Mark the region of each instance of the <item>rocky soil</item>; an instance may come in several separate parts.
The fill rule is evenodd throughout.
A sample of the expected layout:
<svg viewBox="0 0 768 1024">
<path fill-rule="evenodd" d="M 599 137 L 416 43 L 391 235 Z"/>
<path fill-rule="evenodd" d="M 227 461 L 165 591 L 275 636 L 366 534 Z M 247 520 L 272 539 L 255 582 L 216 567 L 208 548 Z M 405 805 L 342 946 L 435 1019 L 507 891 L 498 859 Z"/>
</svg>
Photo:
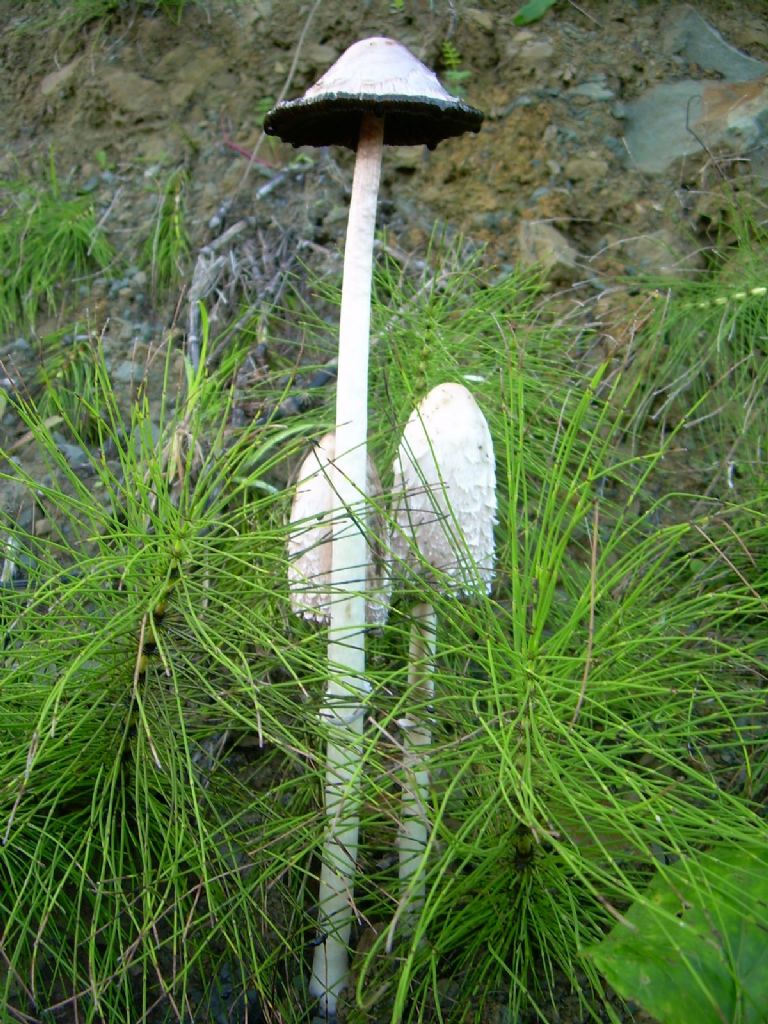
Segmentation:
<svg viewBox="0 0 768 1024">
<path fill-rule="evenodd" d="M 87 194 L 119 257 L 107 273 L 78 282 L 75 305 L 0 343 L 6 388 L 35 380 L 43 338 L 56 328 L 76 324 L 101 336 L 113 379 L 128 401 L 151 351 L 174 323 L 182 340 L 194 299 L 206 299 L 215 328 L 280 299 L 287 272 L 301 265 L 332 275 L 339 270 L 353 157 L 347 151 L 294 150 L 262 135 L 262 116 L 279 97 L 300 95 L 353 40 L 372 33 L 398 37 L 487 115 L 481 134 L 449 141 L 436 149 L 392 148 L 386 155 L 379 215 L 387 245 L 403 259 L 423 257 L 436 227 L 486 248 L 485 259 L 502 272 L 518 264 L 542 264 L 551 288 L 614 336 L 627 308 L 608 288 L 618 277 L 659 273 L 696 274 L 735 188 L 759 197 L 768 182 L 768 20 L 763 0 L 699 0 L 690 6 L 665 0 L 594 0 L 578 5 L 561 0 L 538 22 L 521 28 L 513 22 L 517 3 L 379 1 L 343 5 L 333 0 L 188 0 L 176 24 L 152 3 L 126 2 L 110 18 L 75 19 L 74 12 L 98 7 L 84 0 L 54 7 L 48 0 L 0 0 L 2 78 L 0 179 L 46 181 L 52 158 L 65 191 Z M 142 252 L 153 232 L 162 188 L 176 169 L 184 170 L 183 207 L 191 242 L 184 287 L 163 293 L 154 288 Z M 6 413 L 3 441 L 14 438 L 19 424 Z"/>
<path fill-rule="evenodd" d="M 87 194 L 118 256 L 106 273 L 79 281 L 70 302 L 16 335 L 0 338 L 1 380 L 10 388 L 33 385 L 49 333 L 68 326 L 101 337 L 112 378 L 126 406 L 172 324 L 181 345 L 196 299 L 205 298 L 215 331 L 280 299 L 289 272 L 339 273 L 353 154 L 332 150 L 294 149 L 262 136 L 263 115 L 277 99 L 301 94 L 353 40 L 373 33 L 398 37 L 487 115 L 482 132 L 443 143 L 435 150 L 393 147 L 386 154 L 379 219 L 386 234 L 381 243 L 403 261 L 422 258 L 436 229 L 486 249 L 484 259 L 502 273 L 517 265 L 539 264 L 570 314 L 602 326 L 609 349 L 632 321 L 631 302 L 614 282 L 639 274 L 697 274 L 705 262 L 703 253 L 717 235 L 736 191 L 757 205 L 768 184 L 768 18 L 763 0 L 699 0 L 691 6 L 666 0 L 559 0 L 542 20 L 522 28 L 514 23 L 517 3 L 386 0 L 344 5 L 333 0 L 187 0 L 177 24 L 150 2 L 121 2 L 110 18 L 74 16 L 100 6 L 87 0 L 54 5 L 48 0 L 0 0 L 2 82 L 0 93 L 0 179 L 46 182 L 53 159 L 64 192 Z M 180 199 L 191 244 L 181 284 L 169 292 L 155 288 L 144 255 L 157 218 L 163 188 L 177 169 L 185 174 Z M 21 428 L 12 413 L 5 413 L 0 443 L 13 442 Z M 28 469 L 35 476 L 34 451 L 27 449 Z"/>
<path fill-rule="evenodd" d="M 194 250 L 214 238 L 240 214 L 254 217 L 249 234 L 293 232 L 293 241 L 334 260 L 343 234 L 351 161 L 349 153 L 306 150 L 297 165 L 294 151 L 261 135 L 261 118 L 277 97 L 299 95 L 353 40 L 368 34 L 388 34 L 406 43 L 488 115 L 482 133 L 445 143 L 433 152 L 400 147 L 387 153 L 380 216 L 389 238 L 404 253 L 422 254 L 437 221 L 487 247 L 487 259 L 503 269 L 517 262 L 544 261 L 554 285 L 580 286 L 583 297 L 619 275 L 674 269 L 683 274 L 697 268 L 702 233 L 718 216 L 718 195 L 723 177 L 760 189 L 767 183 L 768 21 L 763 0 L 699 0 L 691 6 L 660 0 L 594 0 L 578 5 L 562 0 L 540 21 L 522 28 L 513 23 L 517 3 L 376 1 L 353 4 L 291 0 L 188 0 L 178 26 L 147 3 L 125 3 L 117 17 L 90 20 L 77 31 L 46 2 L 0 0 L 3 88 L 0 92 L 1 176 L 45 176 L 50 154 L 72 189 L 88 190 L 123 263 L 108 283 L 119 287 L 85 296 L 90 319 L 168 320 L 176 295 L 160 309 L 135 271 L 141 243 L 151 231 L 159 185 L 176 166 L 187 170 L 186 203 Z"/>
</svg>

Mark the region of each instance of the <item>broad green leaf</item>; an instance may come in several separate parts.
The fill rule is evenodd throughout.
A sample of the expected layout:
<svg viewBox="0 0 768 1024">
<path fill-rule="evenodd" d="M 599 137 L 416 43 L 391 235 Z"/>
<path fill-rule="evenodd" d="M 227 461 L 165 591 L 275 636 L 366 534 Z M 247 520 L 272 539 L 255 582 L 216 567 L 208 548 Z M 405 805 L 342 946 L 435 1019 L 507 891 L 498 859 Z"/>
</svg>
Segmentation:
<svg viewBox="0 0 768 1024">
<path fill-rule="evenodd" d="M 694 860 L 681 860 L 654 879 L 642 900 L 638 900 L 614 929 L 600 943 L 586 950 L 610 983 L 623 997 L 635 1000 L 663 1024 L 764 1024 L 768 1019 L 768 973 L 765 968 L 768 951 L 768 852 L 748 852 L 731 847 L 718 847 Z"/>
<path fill-rule="evenodd" d="M 513 20 L 516 25 L 524 25 L 529 24 L 538 20 L 553 6 L 556 0 L 529 0 L 515 15 Z"/>
</svg>

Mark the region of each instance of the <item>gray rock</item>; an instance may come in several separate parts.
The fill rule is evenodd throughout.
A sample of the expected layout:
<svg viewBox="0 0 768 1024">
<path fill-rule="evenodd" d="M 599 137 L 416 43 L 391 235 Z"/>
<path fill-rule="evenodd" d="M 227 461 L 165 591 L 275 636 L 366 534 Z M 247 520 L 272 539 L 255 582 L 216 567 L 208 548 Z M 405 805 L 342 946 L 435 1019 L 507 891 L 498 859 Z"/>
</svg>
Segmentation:
<svg viewBox="0 0 768 1024">
<path fill-rule="evenodd" d="M 90 461 L 88 456 L 82 447 L 67 441 L 58 433 L 54 432 L 53 437 L 59 450 L 64 456 L 71 468 L 77 470 L 81 471 L 90 467 Z"/>
<path fill-rule="evenodd" d="M 116 331 L 116 338 L 121 342 L 131 342 L 136 336 L 135 325 L 128 319 L 119 320 L 115 316 L 112 323 L 117 327 L 119 323 L 119 330 Z"/>
<path fill-rule="evenodd" d="M 677 158 L 725 146 L 729 151 L 741 153 L 763 144 L 768 137 L 768 65 L 743 53 L 731 44 L 693 8 L 687 6 L 675 9 L 662 34 L 661 43 L 664 52 L 680 55 L 704 69 L 722 75 L 727 81 L 701 81 L 690 79 L 658 85 L 616 112 L 627 121 L 625 138 L 632 162 L 641 170 L 650 173 L 662 173 Z"/>
<path fill-rule="evenodd" d="M 146 121 L 152 119 L 153 112 L 155 117 L 160 117 L 159 112 L 166 108 L 167 92 L 161 85 L 134 71 L 117 68 L 108 68 L 103 71 L 100 84 L 102 93 L 108 97 L 113 110 L 119 111 L 125 119 Z"/>
<path fill-rule="evenodd" d="M 493 15 L 488 11 L 477 8 L 465 8 L 462 13 L 462 17 L 469 22 L 488 32 L 493 32 L 496 26 Z"/>
<path fill-rule="evenodd" d="M 568 91 L 567 96 L 581 96 L 596 101 L 606 101 L 614 98 L 615 94 L 605 83 L 605 79 L 599 79 L 582 83 L 574 87 Z"/>
<path fill-rule="evenodd" d="M 692 271 L 702 268 L 703 258 L 699 247 L 691 242 L 687 244 L 677 233 L 667 227 L 654 232 L 627 239 L 620 246 L 621 255 L 630 273 L 639 274 L 689 278 Z"/>
<path fill-rule="evenodd" d="M 51 72 L 44 77 L 40 83 L 40 91 L 43 96 L 48 96 L 64 91 L 82 59 L 82 57 L 78 56 L 65 65 Z"/>
<path fill-rule="evenodd" d="M 110 375 L 113 382 L 124 384 L 132 384 L 138 382 L 142 377 L 144 373 L 144 369 L 134 360 L 127 359 L 120 362 Z"/>
<path fill-rule="evenodd" d="M 595 155 L 588 155 L 570 158 L 564 166 L 565 177 L 571 181 L 595 183 L 603 182 L 607 175 L 609 166 L 607 161 Z"/>
<path fill-rule="evenodd" d="M 554 45 L 549 39 L 538 36 L 533 32 L 527 29 L 523 29 L 506 41 L 505 52 L 507 57 L 513 60 L 517 64 L 526 67 L 541 65 L 552 57 L 554 53 Z"/>
<path fill-rule="evenodd" d="M 547 280 L 553 283 L 569 284 L 575 281 L 582 275 L 578 265 L 579 253 L 566 237 L 548 222 L 523 220 L 518 224 L 517 237 L 519 260 L 520 264 L 525 267 L 539 266 L 544 270 Z"/>
<path fill-rule="evenodd" d="M 745 81 L 760 77 L 768 72 L 768 65 L 745 54 L 727 42 L 719 32 L 691 7 L 687 6 L 674 12 L 662 36 L 662 46 L 668 53 L 679 53 L 689 61 L 697 64 L 703 69 L 716 72 L 731 81 Z"/>
<path fill-rule="evenodd" d="M 631 161 L 637 168 L 648 173 L 662 173 L 679 157 L 724 147 L 733 152 L 743 153 L 768 140 L 768 78 L 739 82 L 727 82 L 686 80 L 656 86 L 619 112 L 626 118 L 625 140 Z"/>
<path fill-rule="evenodd" d="M 14 470 L 24 471 L 24 465 L 18 456 L 12 456 L 7 459 L 8 475 L 0 489 L 0 509 L 8 513 L 11 518 L 18 520 L 21 525 L 27 525 L 19 520 L 19 512 L 29 504 L 30 493 L 26 484 L 14 477 Z"/>
</svg>

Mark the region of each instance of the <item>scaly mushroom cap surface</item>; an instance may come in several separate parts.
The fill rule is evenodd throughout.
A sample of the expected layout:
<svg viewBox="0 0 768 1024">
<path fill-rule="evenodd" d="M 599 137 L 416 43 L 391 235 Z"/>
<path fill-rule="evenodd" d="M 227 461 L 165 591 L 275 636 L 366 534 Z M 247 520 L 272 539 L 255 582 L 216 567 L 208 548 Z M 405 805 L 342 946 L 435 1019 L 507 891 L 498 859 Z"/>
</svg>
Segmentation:
<svg viewBox="0 0 768 1024">
<path fill-rule="evenodd" d="M 494 544 L 493 531 L 496 511 L 495 462 L 491 436 L 486 419 L 469 391 L 458 383 L 444 383 L 430 391 L 413 412 L 407 422 L 394 464 L 393 513 L 397 528 L 392 539 L 392 551 L 395 558 L 423 575 L 433 568 L 439 586 L 465 593 L 476 591 L 478 583 L 489 590 L 493 574 Z"/>
<path fill-rule="evenodd" d="M 290 516 L 292 527 L 288 540 L 288 578 L 292 612 L 322 624 L 330 623 L 332 538 L 334 519 L 342 514 L 332 487 L 329 471 L 335 457 L 335 438 L 333 432 L 323 436 L 301 464 Z M 387 620 L 391 590 L 391 580 L 382 542 L 384 527 L 383 518 L 369 507 L 366 523 L 370 556 L 367 577 L 366 622 L 371 625 L 383 625 Z M 382 488 L 372 460 L 368 459 L 367 494 L 375 499 L 381 495 Z"/>
<path fill-rule="evenodd" d="M 388 145 L 426 145 L 431 149 L 444 139 L 470 131 L 479 132 L 484 114 L 445 91 L 435 74 L 401 43 L 385 37 L 374 37 L 359 41 L 348 48 L 324 75 L 300 98 L 280 103 L 267 114 L 264 123 L 264 131 L 294 145 L 341 145 L 356 150 L 362 113 L 370 112 L 384 118 L 384 143 Z"/>
</svg>

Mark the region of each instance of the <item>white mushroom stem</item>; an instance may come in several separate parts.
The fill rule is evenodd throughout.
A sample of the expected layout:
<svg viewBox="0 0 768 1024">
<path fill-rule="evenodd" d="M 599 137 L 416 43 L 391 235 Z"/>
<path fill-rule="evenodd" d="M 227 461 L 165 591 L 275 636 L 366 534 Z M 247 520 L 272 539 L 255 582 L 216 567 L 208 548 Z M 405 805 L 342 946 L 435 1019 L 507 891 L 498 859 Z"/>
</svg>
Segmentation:
<svg viewBox="0 0 768 1024">
<path fill-rule="evenodd" d="M 433 670 L 436 648 L 436 615 L 432 605 L 425 602 L 414 605 L 411 614 L 408 679 L 408 698 L 412 705 L 422 708 L 402 720 L 404 753 L 402 763 L 404 778 L 398 840 L 399 860 L 399 875 L 404 906 L 403 915 L 408 926 L 412 926 L 419 917 L 425 898 L 425 857 L 429 834 L 429 816 L 427 812 L 430 778 L 424 759 L 424 751 L 432 742 L 431 719 L 434 690 Z"/>
<path fill-rule="evenodd" d="M 339 338 L 336 419 L 336 460 L 330 477 L 341 507 L 333 528 L 331 583 L 332 598 L 328 650 L 329 676 L 322 715 L 331 727 L 328 740 L 325 802 L 327 829 L 319 889 L 319 929 L 326 939 L 316 947 L 309 992 L 319 999 L 319 1011 L 328 1019 L 335 1015 L 338 997 L 346 982 L 348 971 L 348 951 L 353 915 L 353 893 L 359 829 L 359 771 L 364 700 L 366 695 L 364 633 L 366 617 L 365 591 L 369 553 L 364 531 L 367 463 L 367 419 L 368 359 L 374 234 L 384 135 L 384 119 L 364 113 L 358 143 L 345 248 Z"/>
</svg>

